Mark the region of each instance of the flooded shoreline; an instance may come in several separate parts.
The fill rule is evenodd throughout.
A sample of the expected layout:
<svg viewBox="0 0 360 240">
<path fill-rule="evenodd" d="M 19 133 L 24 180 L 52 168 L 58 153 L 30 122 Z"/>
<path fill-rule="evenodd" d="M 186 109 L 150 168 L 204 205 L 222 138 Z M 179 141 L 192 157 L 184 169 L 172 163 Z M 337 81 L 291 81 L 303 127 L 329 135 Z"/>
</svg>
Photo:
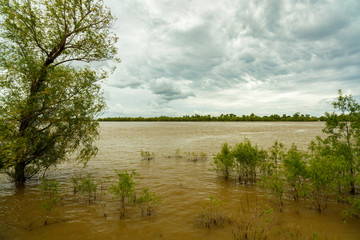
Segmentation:
<svg viewBox="0 0 360 240">
<path fill-rule="evenodd" d="M 287 199 L 282 213 L 277 212 L 273 202 L 267 198 L 265 193 L 255 185 L 244 186 L 231 182 L 225 182 L 218 178 L 214 172 L 210 171 L 212 155 L 221 149 L 221 144 L 227 142 L 231 145 L 241 142 L 246 138 L 263 149 L 267 149 L 277 140 L 290 147 L 293 142 L 300 148 L 306 150 L 307 146 L 317 135 L 321 135 L 324 122 L 198 122 L 192 123 L 172 122 L 100 122 L 100 138 L 97 142 L 99 150 L 98 156 L 89 161 L 86 170 L 73 163 L 64 164 L 49 172 L 49 177 L 61 182 L 65 187 L 65 199 L 62 206 L 57 207 L 47 227 L 42 225 L 43 214 L 40 207 L 38 179 L 32 179 L 23 191 L 16 190 L 3 174 L 0 178 L 1 185 L 0 190 L 0 238 L 7 239 L 166 239 L 232 239 L 232 228 L 228 225 L 218 229 L 207 230 L 198 226 L 197 218 L 201 209 L 201 203 L 211 195 L 226 203 L 223 210 L 230 215 L 237 215 L 241 203 L 246 197 L 253 204 L 257 202 L 262 205 L 273 209 L 274 227 L 279 225 L 310 234 L 316 231 L 321 237 L 324 233 L 331 239 L 355 239 L 360 235 L 359 221 L 353 220 L 346 224 L 342 222 L 341 211 L 344 206 L 333 201 L 329 205 L 328 211 L 324 214 L 319 214 L 313 210 L 309 210 L 307 204 L 294 202 Z M 107 194 L 93 203 L 87 204 L 72 195 L 70 184 L 71 177 L 84 171 L 91 173 L 100 185 L 107 186 L 106 177 L 115 178 L 115 170 L 135 170 L 140 176 L 136 189 L 147 187 L 162 197 L 163 201 L 156 215 L 150 219 L 142 216 L 135 207 L 131 207 L 128 214 L 124 220 L 119 220 L 117 203 Z M 183 152 L 203 152 L 207 154 L 207 160 L 193 163 L 184 157 L 175 157 L 176 148 Z M 155 158 L 150 161 L 141 160 L 140 150 L 154 152 Z M 104 210 L 108 215 L 107 219 L 103 217 Z M 105 211 L 102 206 L 106 199 Z"/>
</svg>

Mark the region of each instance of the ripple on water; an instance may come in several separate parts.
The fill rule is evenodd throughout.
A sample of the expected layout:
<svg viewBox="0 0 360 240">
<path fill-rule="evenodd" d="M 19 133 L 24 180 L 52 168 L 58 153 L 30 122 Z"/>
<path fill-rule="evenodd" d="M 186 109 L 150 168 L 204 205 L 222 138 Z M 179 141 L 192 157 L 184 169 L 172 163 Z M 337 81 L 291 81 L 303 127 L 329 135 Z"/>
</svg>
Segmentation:
<svg viewBox="0 0 360 240">
<path fill-rule="evenodd" d="M 13 186 L 4 176 L 0 174 L 0 239 L 6 232 L 13 239 L 37 240 L 48 239 L 183 239 L 231 239 L 231 227 L 227 226 L 223 228 L 209 231 L 199 227 L 197 220 L 201 207 L 201 203 L 211 195 L 227 203 L 224 211 L 235 216 L 246 199 L 252 204 L 263 202 L 271 205 L 260 190 L 253 186 L 244 186 L 231 182 L 225 182 L 217 178 L 215 173 L 210 171 L 212 155 L 220 150 L 223 143 L 227 142 L 232 145 L 243 141 L 246 136 L 255 144 L 264 148 L 270 147 L 276 139 L 288 146 L 293 142 L 303 149 L 317 135 L 321 135 L 322 123 L 296 123 L 292 122 L 272 123 L 243 122 L 239 123 L 219 123 L 215 122 L 203 123 L 118 123 L 100 123 L 101 135 L 97 143 L 99 150 L 97 157 L 90 160 L 86 169 L 74 163 L 61 164 L 57 169 L 49 172 L 49 177 L 67 184 L 65 202 L 52 213 L 49 226 L 42 226 L 44 214 L 41 210 L 36 179 L 30 182 L 23 192 L 16 191 Z M 147 187 L 162 197 L 163 202 L 155 218 L 142 217 L 139 209 L 135 206 L 130 206 L 125 220 L 119 220 L 119 205 L 106 190 L 110 183 L 103 180 L 110 175 L 110 182 L 116 179 L 115 169 L 122 170 L 136 170 L 140 175 L 136 189 Z M 299 206 L 287 200 L 285 211 L 279 215 L 285 225 L 290 223 L 310 233 L 317 231 L 321 233 L 326 231 L 328 236 L 338 236 L 344 239 L 355 239 L 360 235 L 359 222 L 351 222 L 345 225 L 341 221 L 339 205 L 335 203 L 325 216 L 306 209 L 308 207 L 301 206 L 301 215 L 296 214 Z M 69 186 L 71 177 L 86 171 L 90 172 L 104 188 L 107 195 L 93 203 L 89 204 L 73 195 Z M 175 150 L 180 148 L 181 152 L 205 152 L 208 156 L 207 161 L 193 163 L 184 158 L 174 158 Z M 140 156 L 140 150 L 155 152 L 155 159 L 151 161 L 143 161 Z"/>
</svg>

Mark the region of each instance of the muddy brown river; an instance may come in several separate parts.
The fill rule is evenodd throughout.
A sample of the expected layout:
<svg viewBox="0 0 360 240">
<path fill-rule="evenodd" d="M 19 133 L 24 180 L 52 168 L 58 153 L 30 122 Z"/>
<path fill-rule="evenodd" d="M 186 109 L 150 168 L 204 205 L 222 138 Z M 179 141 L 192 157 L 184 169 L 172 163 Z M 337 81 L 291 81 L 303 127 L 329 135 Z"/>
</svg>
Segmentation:
<svg viewBox="0 0 360 240">
<path fill-rule="evenodd" d="M 210 170 L 212 155 L 220 150 L 223 143 L 227 142 L 232 145 L 241 142 L 247 137 L 252 143 L 264 148 L 270 147 L 276 139 L 288 146 L 294 143 L 304 150 L 309 142 L 317 135 L 321 135 L 324 124 L 319 122 L 181 122 L 102 122 L 100 126 L 101 132 L 97 145 L 99 149 L 98 155 L 89 161 L 85 169 L 74 163 L 63 164 L 48 172 L 48 177 L 59 181 L 62 187 L 63 201 L 51 212 L 48 225 L 44 226 L 45 212 L 40 208 L 41 203 L 39 186 L 39 179 L 35 178 L 28 182 L 24 189 L 16 189 L 4 174 L 0 175 L 0 239 L 8 240 L 19 239 L 33 240 L 52 239 L 87 239 L 175 239 L 233 239 L 234 224 L 230 223 L 241 216 L 240 208 L 245 207 L 252 211 L 256 209 L 272 209 L 270 218 L 267 222 L 268 227 L 278 232 L 283 231 L 290 236 L 282 239 L 303 239 L 318 235 L 322 239 L 360 239 L 360 219 L 354 219 L 344 223 L 340 214 L 345 206 L 334 201 L 330 202 L 327 212 L 321 214 L 309 209 L 309 204 L 304 202 L 296 203 L 287 199 L 281 213 L 272 199 L 268 199 L 264 191 L 254 185 L 244 186 L 232 181 L 225 182 L 217 177 L 216 173 Z M 116 178 L 115 170 L 135 170 L 139 175 L 136 186 L 137 190 L 147 187 L 162 198 L 162 203 L 154 216 L 143 218 L 137 206 L 129 206 L 125 219 L 119 219 L 119 205 L 107 191 L 109 183 Z M 220 227 L 208 229 L 199 225 L 199 215 L 202 209 L 201 204 L 211 195 L 227 204 L 222 208 L 223 213 L 232 220 Z M 98 181 L 97 199 L 89 204 L 81 197 L 71 191 L 71 177 L 82 172 L 89 172 Z M 205 152 L 208 160 L 192 162 L 186 158 L 184 152 Z M 154 152 L 155 158 L 150 161 L 142 160 L 140 154 L 141 150 Z M 176 149 L 180 149 L 182 157 L 175 157 Z M 267 238 L 274 239 L 280 238 L 274 233 Z"/>
</svg>

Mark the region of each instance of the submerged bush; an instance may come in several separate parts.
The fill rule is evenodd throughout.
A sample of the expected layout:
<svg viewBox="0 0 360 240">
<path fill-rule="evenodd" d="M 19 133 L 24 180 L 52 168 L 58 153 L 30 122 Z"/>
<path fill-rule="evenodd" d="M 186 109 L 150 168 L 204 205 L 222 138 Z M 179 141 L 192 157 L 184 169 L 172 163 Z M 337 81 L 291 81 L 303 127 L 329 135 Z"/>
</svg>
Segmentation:
<svg viewBox="0 0 360 240">
<path fill-rule="evenodd" d="M 151 153 L 148 151 L 144 151 L 142 149 L 140 154 L 143 160 L 148 160 L 148 161 L 153 159 L 155 158 L 155 154 L 153 152 Z"/>
<path fill-rule="evenodd" d="M 126 209 L 126 205 L 131 202 L 134 202 L 136 196 L 134 188 L 135 182 L 135 178 L 138 174 L 134 171 L 133 170 L 130 174 L 126 171 L 121 172 L 117 171 L 116 173 L 117 173 L 118 178 L 116 183 L 109 188 L 110 193 L 112 193 L 116 199 L 117 198 L 120 202 L 120 218 L 124 218 L 125 217 Z"/>
<path fill-rule="evenodd" d="M 237 240 L 256 239 L 268 239 L 271 229 L 271 223 L 272 219 L 271 217 L 272 209 L 265 209 L 261 210 L 259 206 L 254 207 L 256 208 L 251 208 L 247 206 L 248 211 L 242 211 L 239 216 L 235 221 L 232 227 L 232 231 L 233 239 Z"/>
<path fill-rule="evenodd" d="M 265 189 L 268 190 L 273 197 L 278 200 L 279 207 L 281 212 L 284 204 L 285 188 L 286 183 L 284 174 L 282 166 L 283 159 L 285 155 L 285 149 L 283 144 L 276 141 L 275 142 L 268 152 L 269 152 L 268 157 L 263 161 L 261 165 L 261 169 L 262 175 L 260 179 L 260 186 Z"/>
<path fill-rule="evenodd" d="M 188 152 L 186 153 L 188 160 L 189 160 L 193 162 L 201 161 L 206 160 L 207 156 L 204 152 Z"/>
<path fill-rule="evenodd" d="M 243 182 L 245 183 L 252 182 L 256 182 L 256 176 L 257 170 L 261 163 L 265 160 L 266 152 L 262 150 L 258 150 L 258 146 L 252 146 L 252 145 L 249 139 L 245 139 L 243 143 L 238 144 L 233 148 L 232 153 L 234 157 L 235 161 L 235 170 L 237 173 L 239 182 Z"/>
<path fill-rule="evenodd" d="M 178 147 L 175 151 L 175 158 L 182 158 L 183 157 L 181 153 L 181 151 Z"/>
<path fill-rule="evenodd" d="M 354 197 L 352 198 L 348 198 L 348 202 L 350 206 L 343 212 L 343 219 L 345 222 L 354 217 L 359 218 L 360 216 L 360 198 L 358 197 Z"/>
<path fill-rule="evenodd" d="M 329 199 L 332 195 L 336 195 L 337 190 L 341 180 L 338 173 L 343 169 L 344 165 L 344 161 L 339 157 L 333 156 L 329 156 L 313 155 L 310 160 L 308 169 L 309 175 L 309 179 L 311 190 L 310 192 L 311 198 L 316 205 L 316 209 L 320 212 L 326 211 Z"/>
<path fill-rule="evenodd" d="M 214 158 L 213 164 L 213 168 L 217 173 L 217 174 L 226 180 L 228 180 L 233 170 L 234 164 L 234 158 L 231 151 L 231 147 L 226 143 L 222 146 L 221 152 L 217 154 Z"/>
<path fill-rule="evenodd" d="M 283 166 L 284 168 L 284 173 L 287 183 L 292 194 L 294 200 L 298 200 L 302 197 L 306 197 L 308 192 L 308 182 L 307 180 L 309 175 L 307 166 L 306 161 L 307 156 L 306 153 L 297 149 L 296 145 L 293 144 L 291 148 L 287 152 L 284 158 Z"/>
<path fill-rule="evenodd" d="M 86 196 L 88 203 L 92 202 L 90 201 L 96 199 L 97 185 L 98 185 L 94 179 L 92 177 L 90 173 L 88 173 L 84 176 L 74 177 L 72 177 L 72 181 L 74 192 L 74 193 L 78 193 L 78 192 L 84 196 Z"/>
<path fill-rule="evenodd" d="M 237 178 L 241 183 L 256 182 L 257 172 L 261 164 L 265 159 L 267 154 L 266 151 L 259 150 L 257 146 L 252 146 L 251 141 L 245 138 L 244 142 L 236 145 L 232 149 L 226 142 L 222 147 L 221 152 L 215 155 L 213 163 L 213 168 L 218 174 L 220 176 L 226 180 L 228 180 L 234 172 L 237 173 Z"/>
<path fill-rule="evenodd" d="M 142 216 L 149 216 L 153 215 L 156 211 L 158 207 L 161 203 L 162 201 L 161 197 L 156 194 L 155 193 L 150 191 L 148 188 L 144 188 L 141 195 L 140 196 L 136 198 L 136 202 L 140 208 L 141 210 Z"/>
<path fill-rule="evenodd" d="M 225 216 L 224 211 L 224 209 L 225 203 L 215 198 L 211 195 L 208 200 L 205 200 L 205 201 L 201 203 L 202 208 L 199 218 L 200 216 L 200 224 L 205 227 L 207 228 L 218 227 L 223 225 L 229 218 Z"/>
<path fill-rule="evenodd" d="M 39 187 L 41 191 L 42 197 L 42 202 L 41 207 L 45 210 L 46 214 L 44 225 L 47 225 L 49 216 L 51 211 L 58 205 L 60 197 L 59 194 L 58 188 L 59 182 L 42 178 L 42 182 L 40 186 Z"/>
<path fill-rule="evenodd" d="M 271 195 L 278 201 L 280 211 L 282 211 L 282 208 L 284 204 L 285 190 L 285 183 L 286 185 L 285 179 L 280 171 L 271 175 L 267 176 L 262 176 L 260 183 L 260 186 L 265 189 L 269 190 Z"/>
</svg>

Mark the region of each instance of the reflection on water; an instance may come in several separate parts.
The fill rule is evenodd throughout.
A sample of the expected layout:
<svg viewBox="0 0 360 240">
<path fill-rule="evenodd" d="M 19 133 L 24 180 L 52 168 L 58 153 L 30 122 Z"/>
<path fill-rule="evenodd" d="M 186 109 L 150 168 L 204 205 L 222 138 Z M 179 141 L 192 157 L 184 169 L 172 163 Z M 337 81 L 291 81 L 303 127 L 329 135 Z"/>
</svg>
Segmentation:
<svg viewBox="0 0 360 240">
<path fill-rule="evenodd" d="M 341 205 L 334 202 L 330 204 L 328 212 L 324 214 L 309 210 L 306 205 L 287 201 L 283 213 L 278 213 L 275 208 L 265 197 L 263 192 L 255 187 L 243 186 L 219 180 L 210 170 L 211 155 L 219 151 L 222 143 L 236 144 L 247 138 L 260 147 L 269 148 L 276 139 L 289 147 L 293 142 L 305 150 L 307 145 L 316 135 L 320 135 L 324 124 L 319 122 L 308 123 L 278 122 L 274 123 L 254 122 L 221 122 L 200 123 L 154 122 L 101 123 L 101 134 L 98 142 L 99 152 L 96 158 L 90 160 L 86 170 L 98 179 L 100 185 L 106 186 L 105 176 L 115 177 L 114 170 L 136 170 L 141 176 L 137 188 L 148 187 L 162 197 L 163 202 L 155 218 L 141 217 L 140 210 L 131 206 L 125 220 L 119 220 L 118 206 L 111 196 L 99 193 L 98 200 L 90 205 L 73 197 L 70 187 L 65 188 L 64 202 L 51 215 L 49 226 L 43 226 L 44 213 L 40 210 L 38 179 L 32 179 L 23 191 L 17 191 L 4 175 L 0 176 L 0 239 L 202 239 L 233 239 L 230 225 L 219 229 L 207 230 L 199 227 L 196 220 L 201 208 L 201 202 L 211 195 L 227 203 L 224 210 L 229 214 L 237 215 L 241 200 L 246 196 L 252 203 L 256 201 L 273 207 L 276 224 L 310 233 L 317 232 L 321 235 L 326 232 L 327 237 L 337 237 L 343 239 L 358 239 L 360 232 L 358 220 L 344 224 L 341 219 Z M 68 162 L 52 171 L 49 176 L 69 186 L 72 175 L 85 171 L 79 166 Z M 208 156 L 207 161 L 193 163 L 183 158 L 168 157 L 175 155 L 176 148 L 187 152 L 205 152 Z M 140 150 L 155 152 L 155 159 L 151 161 L 142 161 L 140 155 Z M 107 218 L 103 217 L 106 211 Z"/>
</svg>

